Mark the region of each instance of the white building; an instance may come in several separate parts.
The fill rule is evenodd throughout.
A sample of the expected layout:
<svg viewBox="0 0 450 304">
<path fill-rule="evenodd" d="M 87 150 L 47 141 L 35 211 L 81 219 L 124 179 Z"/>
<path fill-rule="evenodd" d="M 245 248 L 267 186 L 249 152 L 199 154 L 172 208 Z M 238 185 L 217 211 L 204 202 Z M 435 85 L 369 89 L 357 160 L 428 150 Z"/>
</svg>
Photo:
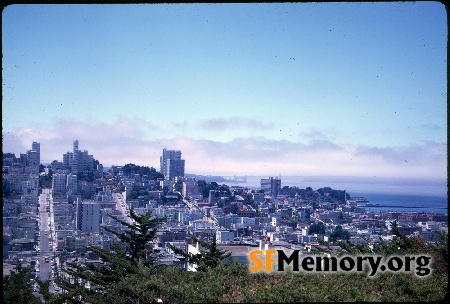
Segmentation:
<svg viewBox="0 0 450 304">
<path fill-rule="evenodd" d="M 183 181 L 182 196 L 184 197 L 188 196 L 197 195 L 198 193 L 198 185 L 196 180 L 185 180 L 187 181 Z"/>
<path fill-rule="evenodd" d="M 224 230 L 217 230 L 216 233 L 216 238 L 217 244 L 230 243 L 232 243 L 234 240 L 234 231 Z"/>
<path fill-rule="evenodd" d="M 197 241 L 195 245 L 189 244 L 187 246 L 187 253 L 190 254 L 195 255 L 200 253 L 199 247 L 199 243 Z M 187 263 L 187 271 L 197 271 L 197 264 L 193 263 Z"/>
<path fill-rule="evenodd" d="M 66 190 L 66 174 L 62 173 L 54 173 L 52 176 L 52 191 L 53 195 L 60 195 L 65 194 Z"/>
<path fill-rule="evenodd" d="M 160 159 L 160 171 L 164 176 L 165 180 L 172 180 L 176 177 L 184 177 L 185 161 L 181 159 L 181 150 L 171 150 L 163 149 L 163 153 Z"/>
<path fill-rule="evenodd" d="M 77 175 L 73 174 L 68 174 L 67 177 L 66 184 L 66 188 L 67 192 L 71 191 L 72 194 L 76 194 L 77 192 Z"/>
<path fill-rule="evenodd" d="M 84 202 L 80 202 L 80 200 L 77 200 L 77 230 L 84 232 L 100 233 L 100 205 L 96 202 L 90 201 Z"/>
</svg>

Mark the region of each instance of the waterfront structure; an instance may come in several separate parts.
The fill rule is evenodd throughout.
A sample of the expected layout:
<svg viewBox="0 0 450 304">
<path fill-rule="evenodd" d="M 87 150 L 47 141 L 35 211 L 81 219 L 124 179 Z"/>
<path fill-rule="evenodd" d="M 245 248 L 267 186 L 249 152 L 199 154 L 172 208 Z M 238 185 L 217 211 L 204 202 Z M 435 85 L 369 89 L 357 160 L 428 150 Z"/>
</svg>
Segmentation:
<svg viewBox="0 0 450 304">
<path fill-rule="evenodd" d="M 165 180 L 173 180 L 177 177 L 184 177 L 185 171 L 184 173 L 185 165 L 185 160 L 181 159 L 181 150 L 168 150 L 164 148 L 162 156 L 160 158 L 160 173 L 164 175 Z"/>
<path fill-rule="evenodd" d="M 260 183 L 261 185 L 261 190 L 263 190 L 265 195 L 270 195 L 270 196 L 275 198 L 281 191 L 281 179 L 270 177 L 266 179 L 261 179 Z"/>
</svg>

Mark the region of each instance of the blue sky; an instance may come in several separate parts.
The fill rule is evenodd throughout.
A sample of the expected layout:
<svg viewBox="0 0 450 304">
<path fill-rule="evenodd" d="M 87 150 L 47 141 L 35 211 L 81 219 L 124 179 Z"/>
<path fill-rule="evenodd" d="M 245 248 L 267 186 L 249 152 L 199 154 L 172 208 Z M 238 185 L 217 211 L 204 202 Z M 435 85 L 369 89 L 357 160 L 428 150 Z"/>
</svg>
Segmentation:
<svg viewBox="0 0 450 304">
<path fill-rule="evenodd" d="M 417 2 L 353 3 L 336 3 L 174 4 L 110 5 L 10 5 L 2 11 L 2 95 L 3 152 L 25 153 L 34 141 L 41 142 L 41 158 L 44 163 L 62 159 L 62 155 L 72 149 L 72 142 L 78 138 L 81 150 L 87 150 L 105 166 L 133 163 L 159 168 L 159 158 L 164 148 L 182 151 L 187 173 L 235 175 L 320 175 L 447 179 L 447 17 L 444 5 L 438 2 Z"/>
</svg>

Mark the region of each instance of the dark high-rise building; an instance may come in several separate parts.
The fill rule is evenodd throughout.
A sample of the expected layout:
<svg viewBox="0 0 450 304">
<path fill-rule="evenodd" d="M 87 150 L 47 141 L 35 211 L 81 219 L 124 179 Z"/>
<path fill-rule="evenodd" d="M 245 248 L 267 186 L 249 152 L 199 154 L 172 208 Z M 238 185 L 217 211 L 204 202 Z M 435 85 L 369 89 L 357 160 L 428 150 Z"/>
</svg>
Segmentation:
<svg viewBox="0 0 450 304">
<path fill-rule="evenodd" d="M 265 195 L 269 195 L 273 197 L 276 197 L 281 191 L 281 179 L 270 177 L 267 179 L 261 179 L 260 184 L 261 182 L 261 190 L 263 190 L 264 191 Z"/>
</svg>

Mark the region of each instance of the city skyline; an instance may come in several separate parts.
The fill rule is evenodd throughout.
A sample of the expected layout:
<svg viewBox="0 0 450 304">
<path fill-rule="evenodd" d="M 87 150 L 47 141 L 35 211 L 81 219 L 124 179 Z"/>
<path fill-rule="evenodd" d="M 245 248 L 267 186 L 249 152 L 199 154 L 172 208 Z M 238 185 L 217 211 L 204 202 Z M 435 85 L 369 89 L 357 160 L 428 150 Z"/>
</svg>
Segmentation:
<svg viewBox="0 0 450 304">
<path fill-rule="evenodd" d="M 2 130 L 3 152 L 24 153 L 34 141 L 41 143 L 41 162 L 60 161 L 75 140 L 106 167 L 131 163 L 159 168 L 159 159 L 164 148 L 182 151 L 187 173 L 222 175 L 285 175 L 373 176 L 396 178 L 447 179 L 447 22 L 445 6 L 439 2 L 389 3 L 341 3 L 176 4 L 134 5 L 9 5 L 2 14 L 3 74 Z"/>
</svg>

